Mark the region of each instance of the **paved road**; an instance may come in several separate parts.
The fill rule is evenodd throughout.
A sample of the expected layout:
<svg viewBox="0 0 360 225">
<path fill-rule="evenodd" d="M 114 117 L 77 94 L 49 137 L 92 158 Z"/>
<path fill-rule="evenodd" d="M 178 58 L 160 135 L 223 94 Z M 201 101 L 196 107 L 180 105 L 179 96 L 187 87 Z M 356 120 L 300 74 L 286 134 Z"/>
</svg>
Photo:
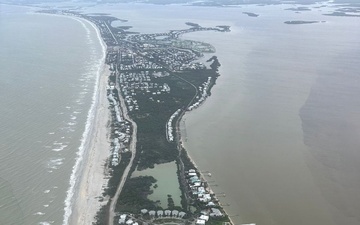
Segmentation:
<svg viewBox="0 0 360 225">
<path fill-rule="evenodd" d="M 137 132 L 137 126 L 136 124 L 128 115 L 127 109 L 123 98 L 121 94 L 119 93 L 121 93 L 118 80 L 118 72 L 115 73 L 117 73 L 116 78 L 116 87 L 118 91 L 118 95 L 120 102 L 120 106 L 122 111 L 122 115 L 124 119 L 128 120 L 132 125 L 132 131 L 130 147 L 129 148 L 131 152 L 131 158 L 129 163 L 124 172 L 121 180 L 116 192 L 114 196 L 110 201 L 111 201 L 110 205 L 109 214 L 108 225 L 113 225 L 114 223 L 115 212 L 116 204 L 128 176 L 130 169 L 131 168 L 136 154 Z"/>
</svg>

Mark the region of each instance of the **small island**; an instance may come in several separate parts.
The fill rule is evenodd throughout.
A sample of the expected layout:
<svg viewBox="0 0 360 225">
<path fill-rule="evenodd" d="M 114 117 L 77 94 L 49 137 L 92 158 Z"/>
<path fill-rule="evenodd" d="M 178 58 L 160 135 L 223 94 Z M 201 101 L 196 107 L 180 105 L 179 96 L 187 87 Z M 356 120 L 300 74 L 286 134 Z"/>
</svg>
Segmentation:
<svg viewBox="0 0 360 225">
<path fill-rule="evenodd" d="M 197 28 L 201 27 L 199 24 L 190 22 L 186 22 L 185 24 L 192 27 Z"/>
<path fill-rule="evenodd" d="M 245 14 L 249 16 L 250 17 L 257 17 L 260 15 L 258 14 L 257 14 L 249 12 L 243 12 L 243 14 Z"/>
<path fill-rule="evenodd" d="M 336 12 L 324 14 L 323 15 L 329 16 L 333 16 L 348 17 L 360 17 L 360 15 L 352 14 L 351 14 L 344 12 L 336 11 Z"/>
<path fill-rule="evenodd" d="M 297 11 L 311 11 L 311 9 L 307 7 L 298 7 L 294 8 L 288 8 L 284 10 Z"/>
<path fill-rule="evenodd" d="M 308 24 L 319 23 L 323 23 L 326 21 L 286 21 L 284 22 L 285 24 L 294 25 Z"/>
</svg>

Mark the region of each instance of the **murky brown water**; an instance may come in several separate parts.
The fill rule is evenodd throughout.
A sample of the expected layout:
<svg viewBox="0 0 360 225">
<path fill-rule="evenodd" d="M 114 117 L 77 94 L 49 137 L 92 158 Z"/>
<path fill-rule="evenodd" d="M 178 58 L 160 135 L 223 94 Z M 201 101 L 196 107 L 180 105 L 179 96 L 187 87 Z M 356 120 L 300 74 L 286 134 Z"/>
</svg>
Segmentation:
<svg viewBox="0 0 360 225">
<path fill-rule="evenodd" d="M 217 48 L 217 55 L 222 65 L 221 76 L 213 90 L 212 95 L 201 108 L 186 115 L 186 126 L 187 141 L 185 145 L 202 170 L 210 170 L 213 174 L 212 178 L 218 186 L 214 186 L 215 192 L 225 192 L 228 196 L 221 199 L 229 213 L 237 223 L 255 223 L 259 225 L 345 224 L 354 225 L 360 224 L 360 152 L 359 129 L 360 95 L 358 66 L 360 61 L 359 21 L 346 18 L 322 17 L 312 13 L 310 17 L 329 21 L 322 24 L 291 26 L 281 25 L 281 19 L 270 11 L 265 11 L 267 18 L 256 18 L 260 21 L 249 24 L 239 22 L 234 32 L 227 34 L 189 34 L 185 38 L 209 41 Z"/>
</svg>

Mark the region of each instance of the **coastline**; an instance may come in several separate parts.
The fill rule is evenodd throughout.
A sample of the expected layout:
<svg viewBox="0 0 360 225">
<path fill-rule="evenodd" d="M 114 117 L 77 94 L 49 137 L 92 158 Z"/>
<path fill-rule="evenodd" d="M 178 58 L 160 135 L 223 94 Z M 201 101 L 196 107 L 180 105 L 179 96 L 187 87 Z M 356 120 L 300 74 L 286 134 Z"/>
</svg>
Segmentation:
<svg viewBox="0 0 360 225">
<path fill-rule="evenodd" d="M 77 161 L 81 162 L 82 166 L 78 171 L 75 168 L 78 162 L 75 164 L 72 176 L 76 174 L 78 179 L 74 186 L 70 186 L 65 204 L 65 211 L 63 225 L 71 224 L 82 225 L 92 224 L 97 221 L 95 217 L 102 207 L 110 202 L 109 219 L 111 225 L 114 218 L 114 212 L 117 200 L 122 190 L 136 154 L 136 137 L 137 127 L 135 122 L 128 116 L 128 112 L 122 94 L 119 94 L 120 103 L 119 107 L 123 117 L 132 123 L 133 131 L 130 149 L 132 156 L 129 164 L 124 172 L 114 197 L 107 196 L 103 197 L 104 189 L 107 185 L 110 178 L 107 174 L 109 173 L 109 169 L 106 165 L 109 158 L 111 145 L 110 145 L 108 124 L 110 120 L 110 115 L 109 102 L 107 96 L 107 91 L 108 79 L 111 73 L 110 66 L 105 63 L 105 59 L 107 54 L 107 47 L 99 28 L 93 23 L 86 19 L 71 16 L 50 14 L 56 16 L 64 16 L 75 20 L 81 23 L 86 30 L 89 31 L 84 22 L 90 24 L 96 32 L 99 41 L 103 49 L 103 56 L 101 59 L 101 66 L 99 66 L 98 76 L 93 98 L 94 104 L 89 111 L 90 123 L 90 130 L 88 134 L 84 130 L 84 137 L 86 136 L 85 144 L 78 149 L 85 148 L 83 155 L 79 155 Z M 72 203 L 67 205 L 67 200 Z M 68 198 L 75 196 L 72 200 Z M 92 109 L 94 111 L 91 116 Z M 120 87 L 116 88 L 120 90 Z"/>
<path fill-rule="evenodd" d="M 104 187 L 107 183 L 106 173 L 106 169 L 105 165 L 109 155 L 110 143 L 108 139 L 108 135 L 109 131 L 107 126 L 110 118 L 109 103 L 106 94 L 106 88 L 110 71 L 109 66 L 105 64 L 105 60 L 107 48 L 104 42 L 99 30 L 94 24 L 87 20 L 70 16 L 49 14 L 49 15 L 66 17 L 78 21 L 88 30 L 84 22 L 89 24 L 94 30 L 103 49 L 103 54 L 101 58 L 101 64 L 98 69 L 97 80 L 95 84 L 93 98 L 93 104 L 89 110 L 88 114 L 88 118 L 81 145 L 77 154 L 77 158 L 70 179 L 70 186 L 67 191 L 67 195 L 65 202 L 63 225 L 70 224 L 91 224 L 95 221 L 95 217 L 101 206 L 107 203 L 105 200 L 100 202 L 103 193 Z"/>
<path fill-rule="evenodd" d="M 185 150 L 187 157 L 189 160 L 194 166 L 200 175 L 200 179 L 203 180 L 208 183 L 208 180 L 204 174 L 200 169 L 200 168 L 196 163 L 189 153 L 189 152 L 186 148 L 183 143 L 186 142 L 186 137 L 183 137 L 181 130 L 183 129 L 182 125 L 181 125 L 185 118 L 186 113 L 190 113 L 192 111 L 189 111 L 185 113 L 180 120 L 180 121 L 177 128 L 179 132 L 180 140 L 180 145 L 183 150 Z M 228 213 L 224 208 L 225 207 L 221 207 L 224 213 L 225 213 L 229 220 L 232 225 L 235 225 L 234 221 L 231 218 Z M 220 202 L 221 205 L 221 202 L 214 192 L 210 186 L 208 186 L 209 189 L 212 194 L 215 194 L 215 198 Z"/>
<path fill-rule="evenodd" d="M 109 120 L 109 115 L 108 102 L 106 96 L 106 86 L 109 73 L 108 66 L 104 65 L 102 71 L 99 81 L 98 98 L 98 103 L 96 107 L 96 112 L 93 119 L 93 128 L 92 132 L 89 136 L 89 141 L 90 141 L 87 155 L 83 162 L 83 170 L 79 177 L 78 192 L 72 207 L 73 211 L 69 219 L 69 224 L 92 224 L 95 220 L 95 216 L 101 206 L 107 203 L 106 198 L 101 203 L 99 198 L 102 196 L 104 186 L 107 182 L 105 165 L 109 155 L 110 144 L 107 137 L 108 131 L 107 124 Z"/>
</svg>

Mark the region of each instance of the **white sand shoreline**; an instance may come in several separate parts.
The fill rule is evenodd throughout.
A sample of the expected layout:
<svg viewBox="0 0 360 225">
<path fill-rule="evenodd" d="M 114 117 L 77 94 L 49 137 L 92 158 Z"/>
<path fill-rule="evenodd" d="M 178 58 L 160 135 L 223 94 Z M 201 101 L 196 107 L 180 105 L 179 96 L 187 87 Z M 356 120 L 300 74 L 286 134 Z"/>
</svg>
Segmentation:
<svg viewBox="0 0 360 225">
<path fill-rule="evenodd" d="M 87 20 L 80 18 L 63 15 L 48 14 L 48 15 L 65 17 L 73 19 L 79 22 L 85 27 L 84 22 L 90 24 L 95 31 L 99 41 L 103 49 L 103 56 L 101 59 L 101 66 L 99 67 L 94 96 L 94 106 L 92 106 L 94 111 L 89 126 L 90 127 L 84 145 L 83 155 L 79 155 L 81 163 L 80 168 L 72 172 L 76 175 L 76 184 L 68 189 L 68 193 L 73 189 L 73 194 L 70 205 L 65 205 L 65 212 L 63 225 L 71 224 L 78 225 L 82 224 L 87 225 L 95 222 L 95 217 L 101 206 L 107 204 L 107 199 L 104 199 L 101 203 L 99 198 L 101 197 L 109 179 L 106 175 L 106 161 L 109 156 L 110 143 L 108 139 L 108 135 L 109 131 L 107 126 L 110 119 L 109 103 L 106 94 L 106 89 L 110 73 L 109 66 L 105 64 L 106 50 L 106 45 L 103 40 L 98 29 L 94 24 Z"/>
<path fill-rule="evenodd" d="M 74 202 L 72 214 L 69 221 L 69 224 L 84 225 L 92 224 L 95 220 L 95 216 L 103 204 L 107 204 L 107 200 L 100 202 L 99 197 L 101 197 L 108 180 L 109 179 L 105 177 L 107 172 L 106 170 L 105 163 L 109 156 L 110 143 L 108 139 L 108 130 L 107 125 L 110 113 L 108 107 L 108 101 L 106 97 L 106 88 L 109 72 L 108 66 L 104 66 L 99 82 L 98 97 L 98 104 L 96 107 L 96 112 L 93 121 L 93 130 L 89 137 L 90 145 L 87 151 L 87 155 L 84 159 L 82 173 L 79 178 L 79 182 L 77 190 L 77 195 Z"/>
</svg>

